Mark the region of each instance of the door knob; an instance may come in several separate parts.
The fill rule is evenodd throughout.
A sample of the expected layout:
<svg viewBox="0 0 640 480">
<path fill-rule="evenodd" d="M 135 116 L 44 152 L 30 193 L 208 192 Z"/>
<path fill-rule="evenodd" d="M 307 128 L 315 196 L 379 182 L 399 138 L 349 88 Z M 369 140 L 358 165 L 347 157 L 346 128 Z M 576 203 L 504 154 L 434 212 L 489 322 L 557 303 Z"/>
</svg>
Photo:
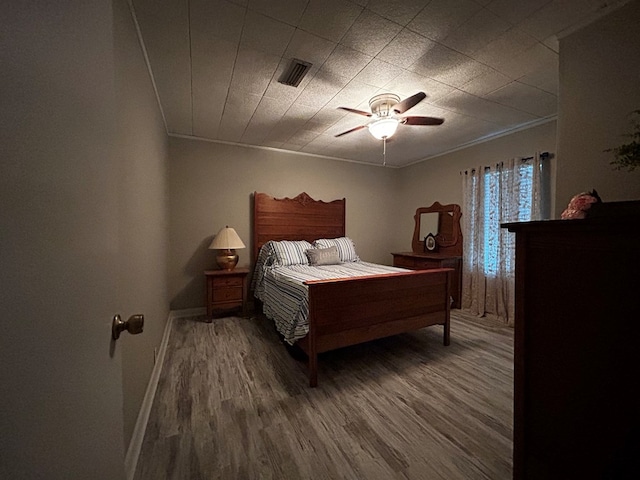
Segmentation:
<svg viewBox="0 0 640 480">
<path fill-rule="evenodd" d="M 133 335 L 137 334 L 142 333 L 144 324 L 144 315 L 141 314 L 131 315 L 127 321 L 122 320 L 119 314 L 117 314 L 113 317 L 112 328 L 112 336 L 113 340 L 117 340 L 119 337 L 122 331 L 126 330 Z"/>
</svg>

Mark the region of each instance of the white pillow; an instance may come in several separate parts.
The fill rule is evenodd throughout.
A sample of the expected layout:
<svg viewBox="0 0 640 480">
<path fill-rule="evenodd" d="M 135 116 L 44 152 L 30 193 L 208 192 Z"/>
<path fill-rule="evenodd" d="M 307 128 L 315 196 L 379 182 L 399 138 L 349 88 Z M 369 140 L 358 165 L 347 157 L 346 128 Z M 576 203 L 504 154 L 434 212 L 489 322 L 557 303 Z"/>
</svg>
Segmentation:
<svg viewBox="0 0 640 480">
<path fill-rule="evenodd" d="M 328 248 L 316 248 L 307 250 L 306 253 L 309 259 L 309 264 L 313 266 L 326 265 L 333 265 L 341 263 L 337 247 L 333 246 Z"/>
<path fill-rule="evenodd" d="M 275 263 L 280 266 L 286 266 L 302 264 L 309 264 L 308 258 L 305 252 L 309 249 L 313 249 L 314 248 L 312 244 L 303 240 L 301 241 L 273 241 L 272 244 L 273 251 L 275 255 Z"/>
<path fill-rule="evenodd" d="M 315 248 L 328 248 L 333 246 L 337 247 L 341 262 L 346 262 L 361 261 L 355 250 L 354 242 L 348 237 L 338 237 L 340 238 L 328 239 L 319 239 L 314 242 Z"/>
</svg>

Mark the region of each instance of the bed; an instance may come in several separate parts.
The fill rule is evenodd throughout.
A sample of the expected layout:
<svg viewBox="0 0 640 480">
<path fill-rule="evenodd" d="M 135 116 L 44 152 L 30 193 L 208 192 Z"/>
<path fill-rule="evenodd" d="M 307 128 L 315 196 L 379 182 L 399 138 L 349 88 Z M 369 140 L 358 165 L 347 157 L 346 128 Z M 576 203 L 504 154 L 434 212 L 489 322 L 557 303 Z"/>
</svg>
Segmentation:
<svg viewBox="0 0 640 480">
<path fill-rule="evenodd" d="M 449 279 L 452 269 L 439 269 L 420 271 L 384 266 L 377 272 L 375 264 L 355 260 L 359 265 L 347 265 L 352 258 L 343 258 L 338 270 L 352 266 L 360 270 L 355 276 L 335 279 L 330 266 L 326 266 L 323 273 L 306 278 L 308 268 L 270 263 L 276 249 L 284 244 L 295 245 L 299 256 L 307 243 L 334 255 L 333 246 L 340 246 L 340 255 L 344 256 L 341 242 L 350 241 L 345 235 L 346 203 L 345 198 L 328 202 L 316 201 L 304 192 L 294 198 L 275 198 L 264 193 L 255 192 L 253 199 L 253 250 L 254 270 L 252 289 L 265 315 L 272 320 L 283 321 L 273 312 L 278 303 L 306 303 L 305 320 L 307 324 L 285 340 L 298 346 L 308 357 L 309 386 L 316 387 L 318 383 L 318 354 L 324 352 L 434 325 L 443 325 L 443 345 L 450 344 L 450 298 Z M 275 289 L 284 289 L 285 297 L 277 300 Z M 306 298 L 288 297 L 295 292 L 306 292 Z M 288 268 L 293 267 L 295 280 L 286 278 Z M 277 285 L 283 278 L 286 285 L 282 288 Z"/>
</svg>

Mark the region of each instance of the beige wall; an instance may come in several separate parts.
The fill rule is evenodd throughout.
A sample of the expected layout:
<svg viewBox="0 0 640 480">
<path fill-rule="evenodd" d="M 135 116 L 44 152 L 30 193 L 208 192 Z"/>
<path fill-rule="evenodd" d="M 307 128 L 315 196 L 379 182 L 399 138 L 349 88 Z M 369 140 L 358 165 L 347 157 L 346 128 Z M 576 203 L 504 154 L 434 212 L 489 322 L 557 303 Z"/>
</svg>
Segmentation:
<svg viewBox="0 0 640 480">
<path fill-rule="evenodd" d="M 629 113 L 640 108 L 640 1 L 636 0 L 581 30 L 560 40 L 560 86 L 558 128 L 559 152 L 558 158 L 556 216 L 560 213 L 574 194 L 595 188 L 605 202 L 640 199 L 640 168 L 633 172 L 613 170 L 609 163 L 614 158 L 603 150 L 628 142 L 621 135 L 630 132 Z"/>
<path fill-rule="evenodd" d="M 119 258 L 121 314 L 125 319 L 130 315 L 140 313 L 145 315 L 144 334 L 133 336 L 124 333 L 117 343 L 122 352 L 123 368 L 122 374 L 123 390 L 124 440 L 126 448 L 129 444 L 154 364 L 154 349 L 159 348 L 168 315 L 167 281 L 168 217 L 167 173 L 168 167 L 168 139 L 128 6 L 127 0 L 114 0 L 114 24 L 115 70 L 120 171 L 118 177 L 119 207 Z"/>
<path fill-rule="evenodd" d="M 551 121 L 541 125 L 501 137 L 419 163 L 399 170 L 397 190 L 399 205 L 396 229 L 399 234 L 394 240 L 394 249 L 399 250 L 410 250 L 414 223 L 413 216 L 417 207 L 428 206 L 437 201 L 443 204 L 450 203 L 462 204 L 463 200 L 461 171 L 478 166 L 490 165 L 500 161 L 515 157 L 531 156 L 535 151 L 555 153 L 556 149 L 556 121 Z M 554 159 L 551 163 L 551 191 L 553 192 Z"/>
<path fill-rule="evenodd" d="M 170 142 L 170 253 L 169 260 L 171 309 L 198 307 L 204 306 L 204 270 L 215 267 L 215 252 L 207 248 L 219 229 L 226 225 L 234 227 L 248 248 L 239 251 L 239 266 L 249 265 L 251 238 L 251 198 L 254 191 L 264 192 L 277 197 L 291 197 L 305 191 L 315 199 L 327 201 L 346 197 L 346 232 L 356 243 L 357 252 L 364 260 L 390 264 L 392 237 L 387 229 L 395 215 L 395 197 L 389 193 L 395 191 L 395 170 L 386 168 L 338 161 L 272 150 L 251 148 L 171 137 Z"/>
</svg>

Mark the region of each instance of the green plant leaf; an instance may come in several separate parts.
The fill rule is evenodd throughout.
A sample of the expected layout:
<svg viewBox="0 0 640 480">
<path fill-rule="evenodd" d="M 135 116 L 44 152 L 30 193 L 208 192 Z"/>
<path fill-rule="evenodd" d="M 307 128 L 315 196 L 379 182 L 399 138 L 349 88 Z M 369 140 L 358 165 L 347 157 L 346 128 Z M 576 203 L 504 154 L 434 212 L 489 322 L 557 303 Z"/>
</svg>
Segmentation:
<svg viewBox="0 0 640 480">
<path fill-rule="evenodd" d="M 633 129 L 632 133 L 622 135 L 632 139 L 631 143 L 622 144 L 622 145 L 604 150 L 604 152 L 612 152 L 614 156 L 614 160 L 610 162 L 614 169 L 619 170 L 626 169 L 631 172 L 640 167 L 640 121 L 632 118 L 630 122 Z M 634 110 L 630 115 L 640 117 L 640 110 Z"/>
</svg>

